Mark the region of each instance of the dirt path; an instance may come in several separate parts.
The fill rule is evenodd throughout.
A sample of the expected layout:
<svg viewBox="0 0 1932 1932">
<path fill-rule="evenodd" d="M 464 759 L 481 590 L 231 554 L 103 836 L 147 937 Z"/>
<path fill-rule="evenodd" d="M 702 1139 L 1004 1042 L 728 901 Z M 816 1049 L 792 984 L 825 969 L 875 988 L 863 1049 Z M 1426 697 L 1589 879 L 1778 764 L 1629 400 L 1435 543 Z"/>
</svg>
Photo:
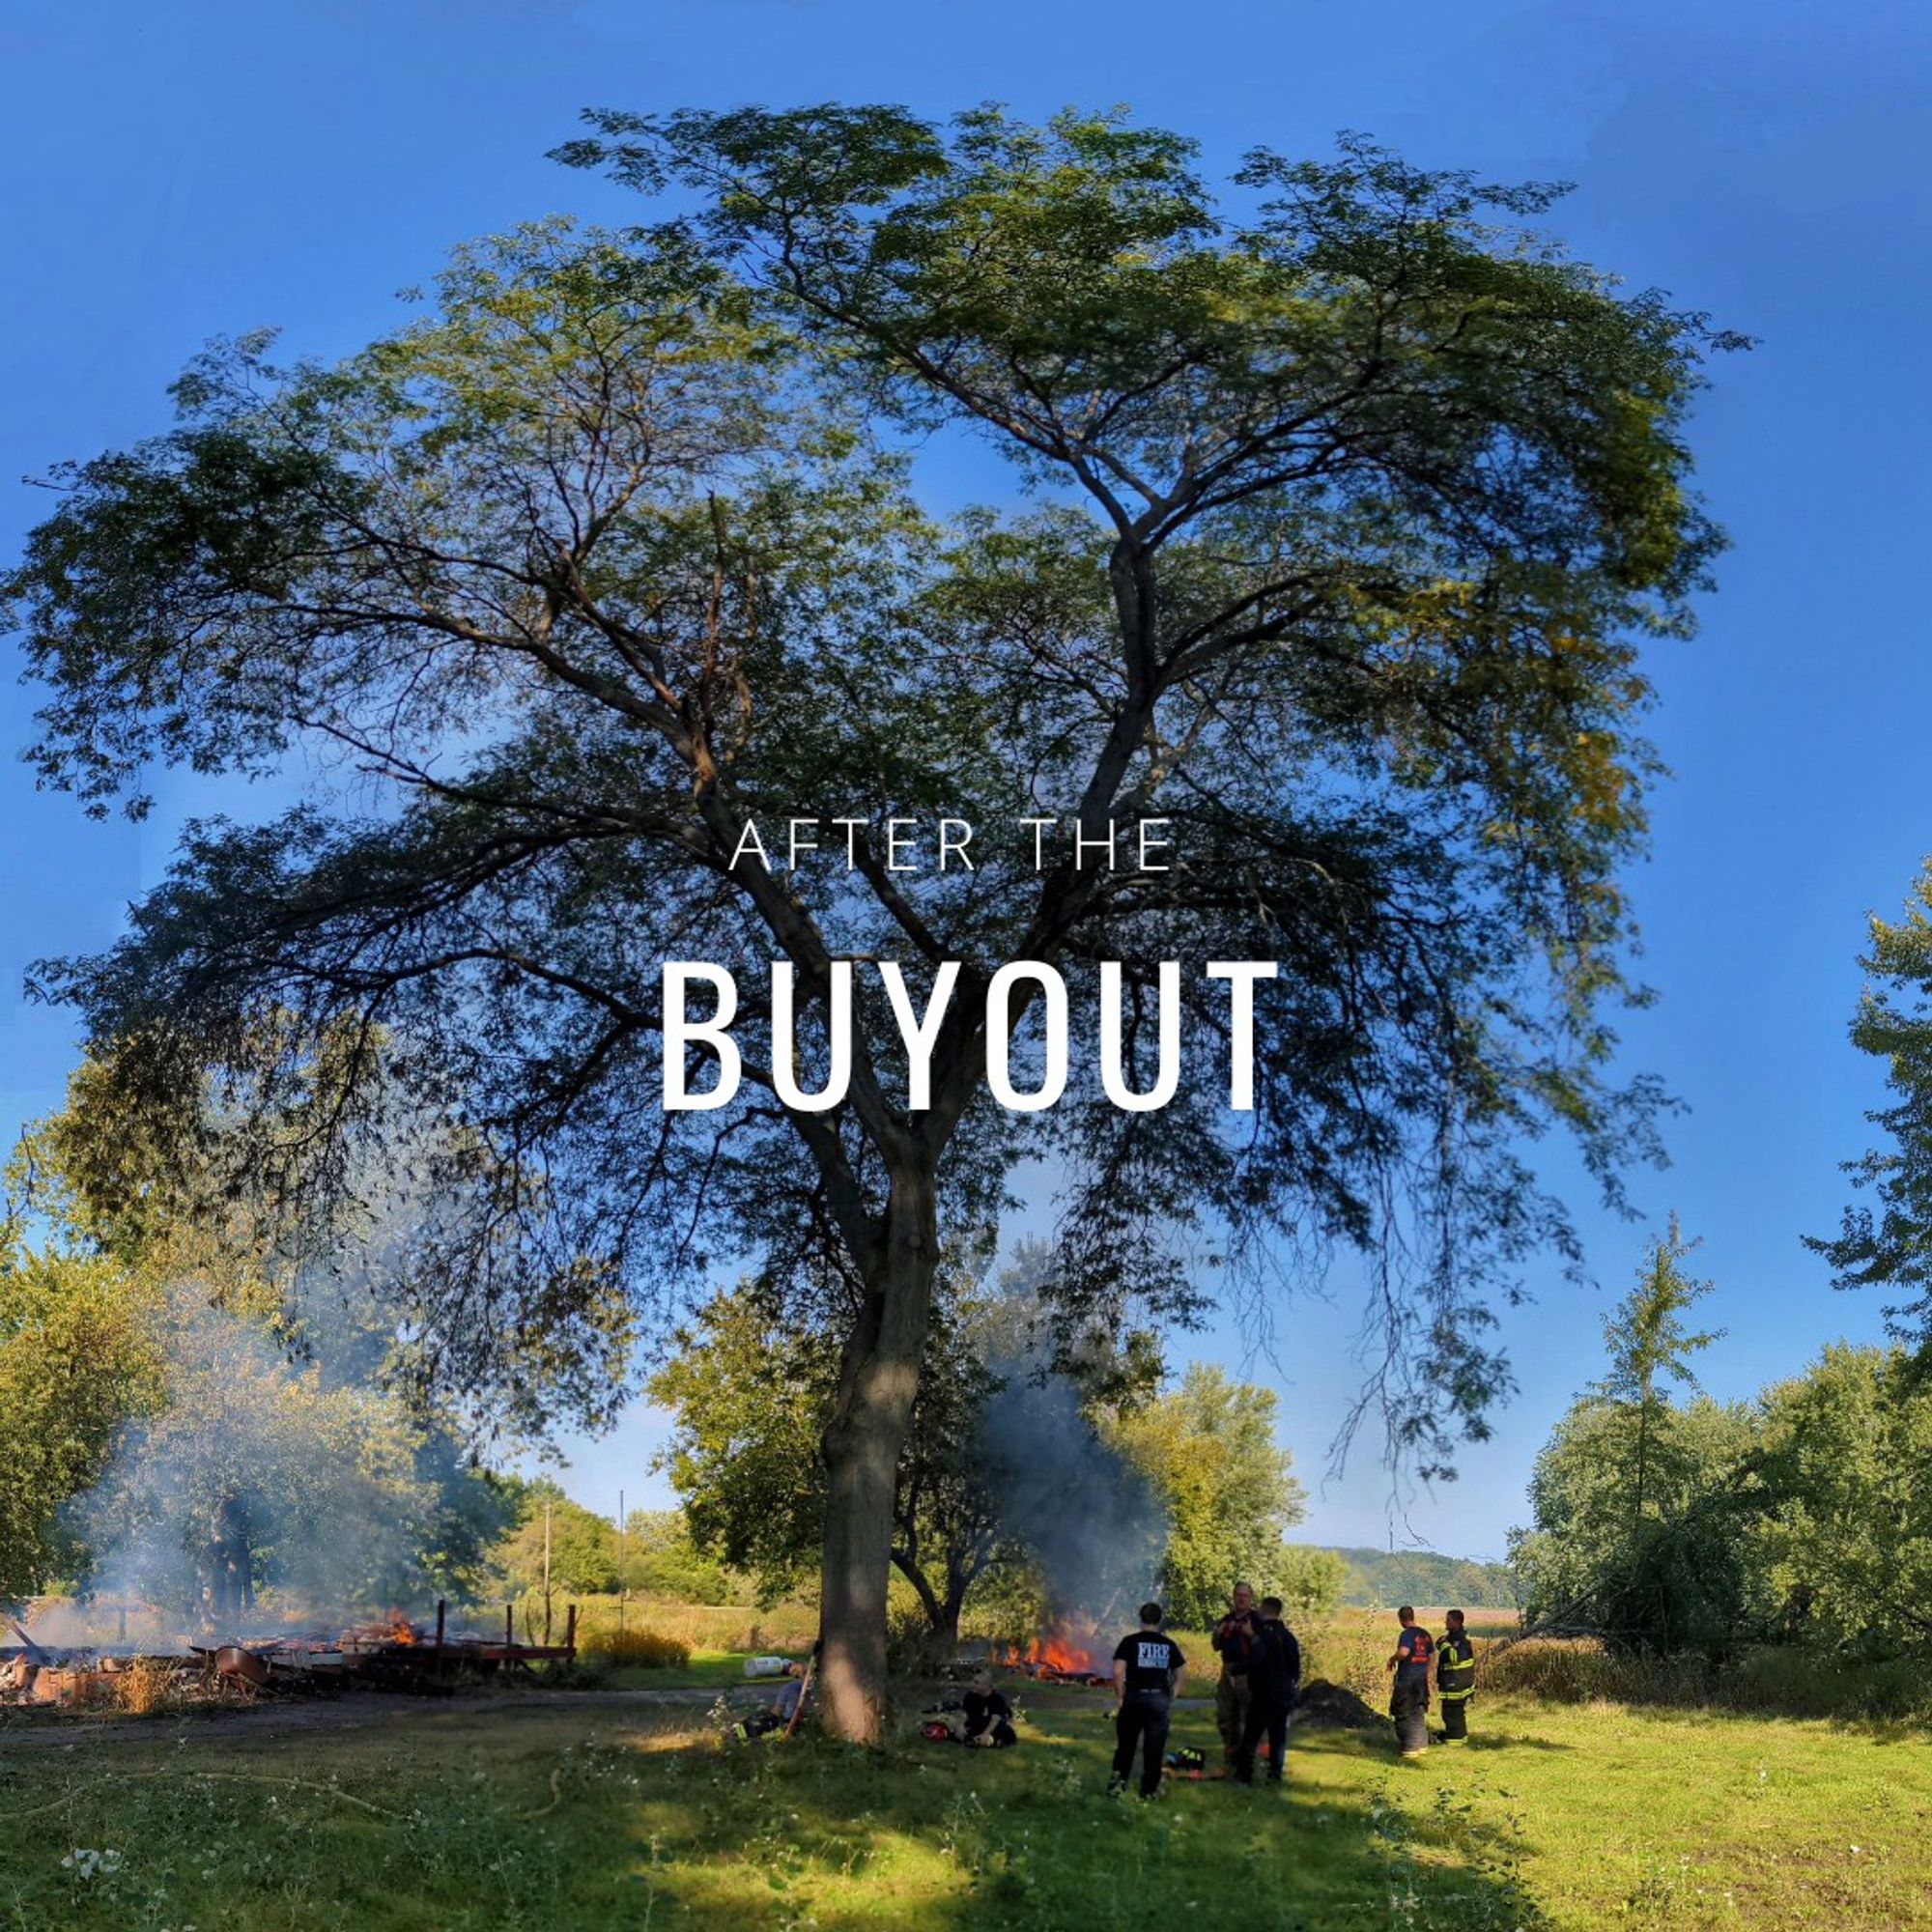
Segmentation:
<svg viewBox="0 0 1932 1932">
<path fill-rule="evenodd" d="M 444 1720 L 481 1715 L 496 1719 L 524 1713 L 550 1715 L 561 1710 L 616 1717 L 680 1708 L 702 1714 L 722 1696 L 735 1709 L 756 1709 L 770 1700 L 771 1686 L 754 1684 L 722 1690 L 715 1687 L 606 1690 L 518 1690 L 429 1698 L 379 1691 L 347 1691 L 338 1698 L 265 1702 L 250 1706 L 206 1707 L 138 1719 L 16 1711 L 0 1723 L 0 1751 L 11 1753 L 21 1748 L 67 1749 L 122 1744 L 158 1744 L 173 1736 L 198 1741 L 269 1738 L 291 1734 L 348 1730 L 388 1724 L 441 1727 Z"/>
</svg>

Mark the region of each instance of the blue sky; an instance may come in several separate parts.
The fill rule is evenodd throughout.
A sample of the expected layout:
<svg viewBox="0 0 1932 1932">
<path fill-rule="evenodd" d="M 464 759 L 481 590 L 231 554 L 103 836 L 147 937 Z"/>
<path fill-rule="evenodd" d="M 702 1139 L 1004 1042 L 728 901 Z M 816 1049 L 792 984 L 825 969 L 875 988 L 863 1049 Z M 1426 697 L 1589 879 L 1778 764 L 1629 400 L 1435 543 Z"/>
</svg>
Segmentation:
<svg viewBox="0 0 1932 1932">
<path fill-rule="evenodd" d="M 1581 1210 L 1599 1293 L 1549 1282 L 1509 1327 L 1522 1393 L 1456 1485 L 1395 1509 L 1370 1442 L 1315 1499 L 1306 1535 L 1499 1553 L 1536 1447 L 1600 1359 L 1600 1321 L 1671 1207 L 1696 1235 L 1725 1339 L 1706 1356 L 1706 1385 L 1726 1398 L 1801 1368 L 1828 1339 L 1879 1334 L 1876 1301 L 1833 1295 L 1799 1236 L 1833 1227 L 1878 1082 L 1846 1043 L 1867 915 L 1896 909 L 1932 838 L 1921 741 L 1932 695 L 1919 578 L 1928 501 L 1932 176 L 1924 166 L 1932 14 L 1898 0 L 1711 0 L 1359 6 L 1059 0 L 939 6 L 828 0 L 423 0 L 303 6 L 14 0 L 0 14 L 0 64 L 13 79 L 0 142 L 0 548 L 10 551 L 48 499 L 14 479 L 161 427 L 164 384 L 207 336 L 275 323 L 299 353 L 342 354 L 398 319 L 393 291 L 427 278 L 450 242 L 561 208 L 625 219 L 635 203 L 543 159 L 585 107 L 892 99 L 934 114 L 994 97 L 1028 114 L 1118 102 L 1202 138 L 1212 165 L 1254 144 L 1321 154 L 1338 128 L 1362 128 L 1423 163 L 1578 183 L 1551 223 L 1577 253 L 1761 339 L 1756 352 L 1720 362 L 1694 427 L 1704 492 L 1735 539 L 1696 642 L 1658 650 L 1656 736 L 1676 777 L 1657 799 L 1655 858 L 1633 879 L 1660 1005 L 1626 1027 L 1629 1067 L 1660 1071 L 1690 1109 L 1670 1127 L 1671 1171 L 1637 1177 L 1638 1225 Z M 0 1132 L 55 1103 L 75 1048 L 68 1016 L 18 1003 L 28 959 L 108 943 L 129 899 L 160 877 L 180 817 L 213 803 L 208 787 L 170 783 L 149 827 L 98 826 L 0 760 Z M 1248 1354 L 1231 1327 L 1199 1348 L 1281 1388 L 1285 1435 L 1313 1483 L 1350 1385 L 1350 1297 L 1339 1276 L 1331 1299 L 1280 1312 L 1272 1361 Z M 644 1472 L 658 1430 L 640 1414 L 601 1444 L 580 1445 L 566 1481 L 593 1507 L 664 1492 Z M 24 743 L 34 696 L 0 679 L 0 744 Z"/>
</svg>

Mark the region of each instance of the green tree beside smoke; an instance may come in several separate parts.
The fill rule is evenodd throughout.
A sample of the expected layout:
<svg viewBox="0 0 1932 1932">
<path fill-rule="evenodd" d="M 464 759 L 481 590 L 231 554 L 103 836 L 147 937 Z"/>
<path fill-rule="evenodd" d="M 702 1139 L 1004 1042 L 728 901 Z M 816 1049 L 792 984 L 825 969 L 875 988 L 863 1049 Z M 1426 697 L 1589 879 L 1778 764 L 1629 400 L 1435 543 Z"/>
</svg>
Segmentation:
<svg viewBox="0 0 1932 1932">
<path fill-rule="evenodd" d="M 1189 1628 L 1205 1627 L 1224 1612 L 1234 1583 L 1245 1579 L 1261 1593 L 1274 1592 L 1298 1614 L 1312 1614 L 1339 1601 L 1343 1568 L 1328 1552 L 1289 1548 L 1284 1537 L 1305 1516 L 1306 1491 L 1291 1472 L 1292 1457 L 1276 1440 L 1278 1400 L 1274 1391 L 1232 1380 L 1219 1367 L 1195 1363 L 1187 1368 L 1177 1386 L 1106 1424 L 1105 1438 L 1147 1476 L 1168 1518 L 1168 1533 L 1158 1584 L 1171 1619 Z"/>
<path fill-rule="evenodd" d="M 0 1256 L 0 1596 L 20 1598 L 82 1577 L 88 1554 L 66 1512 L 70 1501 L 93 1488 L 105 1472 L 121 1432 L 131 1417 L 150 1412 L 164 1397 L 157 1343 L 122 1269 L 99 1259 L 35 1255 L 11 1242 Z"/>
<path fill-rule="evenodd" d="M 367 1307 L 337 1321 L 327 1303 L 301 1301 L 285 1260 L 265 1244 L 260 1218 L 212 1183 L 213 1168 L 183 1157 L 198 1139 L 114 1105 L 111 1069 L 90 1061 L 73 1076 L 69 1106 L 28 1130 L 10 1164 L 14 1233 L 0 1263 L 0 1444 L 13 1448 L 0 1478 L 10 1588 L 37 1590 L 55 1577 L 141 1597 L 191 1619 L 232 1624 L 262 1589 L 278 1591 L 283 1607 L 327 1610 L 417 1603 L 427 1594 L 464 1595 L 481 1579 L 484 1551 L 507 1520 L 501 1492 L 468 1458 L 445 1418 L 412 1407 L 373 1377 L 382 1353 Z M 31 1252 L 22 1230 L 32 1227 L 43 1247 Z"/>
<path fill-rule="evenodd" d="M 696 1548 L 753 1578 L 761 1601 L 770 1603 L 813 1584 L 827 1491 L 822 1436 L 836 1406 L 839 1351 L 836 1337 L 788 1314 L 784 1299 L 748 1282 L 710 1300 L 677 1338 L 669 1358 L 647 1384 L 651 1399 L 673 1412 L 673 1430 L 660 1459 L 683 1503 L 684 1522 Z M 930 1328 L 914 1420 L 895 1481 L 892 1563 L 918 1598 L 931 1642 L 942 1650 L 957 1640 L 960 1613 L 975 1583 L 998 1563 L 1018 1560 L 1000 1526 L 976 1453 L 980 1405 L 998 1380 L 985 1364 L 994 1332 L 988 1306 L 949 1280 Z"/>
</svg>

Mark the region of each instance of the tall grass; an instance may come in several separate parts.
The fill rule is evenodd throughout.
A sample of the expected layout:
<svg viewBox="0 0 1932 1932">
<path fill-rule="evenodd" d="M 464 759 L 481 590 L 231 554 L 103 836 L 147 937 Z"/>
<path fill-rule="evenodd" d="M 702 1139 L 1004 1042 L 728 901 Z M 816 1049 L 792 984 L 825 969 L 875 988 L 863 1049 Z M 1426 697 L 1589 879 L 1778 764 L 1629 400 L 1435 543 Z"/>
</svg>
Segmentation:
<svg viewBox="0 0 1932 1932">
<path fill-rule="evenodd" d="M 172 1660 L 148 1657 L 136 1657 L 125 1664 L 111 1679 L 118 1706 L 131 1716 L 144 1717 L 177 1703 L 176 1667 Z"/>
<path fill-rule="evenodd" d="M 580 1643 L 580 1653 L 593 1662 L 606 1662 L 618 1666 L 683 1669 L 689 1664 L 693 1646 L 678 1636 L 628 1624 L 622 1633 L 613 1628 L 596 1630 Z"/>
<path fill-rule="evenodd" d="M 1905 1660 L 1872 1662 L 1827 1659 L 1798 1646 L 1766 1647 L 1719 1663 L 1699 1655 L 1648 1657 L 1615 1653 L 1594 1638 L 1532 1637 L 1499 1646 L 1478 1645 L 1479 1685 L 1492 1691 L 1569 1704 L 1603 1701 L 1634 1705 L 1702 1708 L 1738 1714 L 1882 1721 L 1932 1714 L 1932 1684 L 1923 1666 Z"/>
<path fill-rule="evenodd" d="M 798 1654 L 808 1649 L 818 1634 L 818 1613 L 814 1606 L 790 1602 L 764 1609 L 739 1605 L 697 1605 L 633 1595 L 623 1605 L 624 1632 L 647 1631 L 658 1637 L 680 1641 L 689 1651 Z M 571 1599 L 579 1606 L 578 1638 L 580 1649 L 603 1654 L 619 1632 L 619 1603 L 615 1594 Z M 523 1600 L 517 1606 L 518 1629 L 542 1627 L 541 1598 Z M 559 1594 L 554 1600 L 553 1633 L 554 1641 L 561 1641 L 566 1600 Z"/>
</svg>

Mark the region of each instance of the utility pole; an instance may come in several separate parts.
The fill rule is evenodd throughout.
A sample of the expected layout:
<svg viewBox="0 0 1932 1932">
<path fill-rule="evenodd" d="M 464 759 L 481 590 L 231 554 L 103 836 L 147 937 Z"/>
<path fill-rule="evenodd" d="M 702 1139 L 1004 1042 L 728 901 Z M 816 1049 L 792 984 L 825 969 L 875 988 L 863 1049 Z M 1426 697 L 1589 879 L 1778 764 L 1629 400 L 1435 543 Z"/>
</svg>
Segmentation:
<svg viewBox="0 0 1932 1932">
<path fill-rule="evenodd" d="M 624 1492 L 620 1487 L 618 1520 L 618 1627 L 620 1638 L 624 1632 L 628 1576 L 626 1563 L 627 1532 Z"/>
<path fill-rule="evenodd" d="M 543 1642 L 546 1647 L 550 1646 L 552 1631 L 552 1503 L 547 1497 L 545 1505 L 544 1577 L 544 1602 L 545 1611 Z"/>
</svg>

